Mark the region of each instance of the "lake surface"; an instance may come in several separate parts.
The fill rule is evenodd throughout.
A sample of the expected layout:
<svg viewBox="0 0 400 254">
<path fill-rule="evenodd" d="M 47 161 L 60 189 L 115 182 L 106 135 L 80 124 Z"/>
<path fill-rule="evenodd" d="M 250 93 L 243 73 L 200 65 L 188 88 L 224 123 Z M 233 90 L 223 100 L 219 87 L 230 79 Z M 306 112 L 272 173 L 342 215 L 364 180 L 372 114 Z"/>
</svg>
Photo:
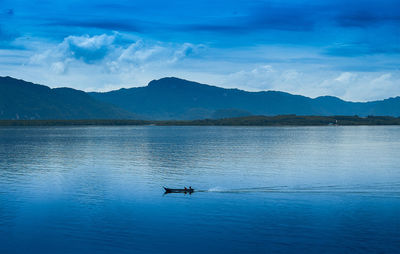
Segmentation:
<svg viewBox="0 0 400 254">
<path fill-rule="evenodd" d="M 22 253 L 245 253 L 400 253 L 400 127 L 198 127 L 123 126 L 125 127 L 0 127 L 0 254 Z M 198 191 L 192 194 L 163 194 L 162 186 L 183 188 L 190 185 Z"/>
</svg>

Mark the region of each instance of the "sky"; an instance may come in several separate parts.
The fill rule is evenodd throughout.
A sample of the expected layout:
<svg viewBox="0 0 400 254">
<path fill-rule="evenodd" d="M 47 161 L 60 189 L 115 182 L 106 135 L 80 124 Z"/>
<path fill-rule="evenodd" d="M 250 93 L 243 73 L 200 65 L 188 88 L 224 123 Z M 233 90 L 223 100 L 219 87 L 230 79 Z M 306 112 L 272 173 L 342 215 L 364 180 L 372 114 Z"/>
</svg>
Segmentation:
<svg viewBox="0 0 400 254">
<path fill-rule="evenodd" d="M 310 1 L 294 0 L 246 1 L 230 0 L 214 1 L 116 0 L 112 1 L 96 0 L 77 1 L 35 0 L 0 0 L 0 76 L 9 76 L 53 87 L 70 87 L 87 91 L 107 91 L 122 88 L 145 86 L 150 80 L 173 76 L 226 88 L 237 88 L 250 91 L 275 90 L 313 97 L 329 95 L 352 101 L 368 101 L 400 96 L 400 0 L 314 0 Z"/>
</svg>

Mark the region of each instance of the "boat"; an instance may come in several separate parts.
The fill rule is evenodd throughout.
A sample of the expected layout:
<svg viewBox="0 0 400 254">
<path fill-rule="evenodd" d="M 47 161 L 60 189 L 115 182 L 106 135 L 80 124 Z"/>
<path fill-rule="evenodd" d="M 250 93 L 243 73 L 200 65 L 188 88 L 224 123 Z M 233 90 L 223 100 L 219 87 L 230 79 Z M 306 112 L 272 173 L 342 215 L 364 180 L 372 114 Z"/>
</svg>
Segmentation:
<svg viewBox="0 0 400 254">
<path fill-rule="evenodd" d="M 162 187 L 165 189 L 165 193 L 186 193 L 184 194 L 188 193 L 190 194 L 194 192 L 194 189 L 191 188 L 177 189 Z"/>
</svg>

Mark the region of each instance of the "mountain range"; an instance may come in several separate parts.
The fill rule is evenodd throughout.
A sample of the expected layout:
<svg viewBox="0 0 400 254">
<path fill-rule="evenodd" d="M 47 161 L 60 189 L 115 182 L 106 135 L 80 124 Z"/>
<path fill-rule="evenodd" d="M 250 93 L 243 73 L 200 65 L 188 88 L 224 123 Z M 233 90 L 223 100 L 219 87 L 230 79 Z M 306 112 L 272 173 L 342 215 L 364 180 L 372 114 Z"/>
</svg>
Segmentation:
<svg viewBox="0 0 400 254">
<path fill-rule="evenodd" d="M 368 102 L 351 102 L 342 100 L 336 97 L 328 96 L 313 98 L 276 91 L 249 92 L 237 89 L 227 89 L 171 77 L 151 81 L 147 86 L 116 90 L 108 92 L 85 92 L 69 88 L 52 88 L 8 77 L 0 77 L 0 119 L 115 119 L 186 120 L 212 118 L 225 118 L 254 115 L 284 115 L 288 114 L 305 115 L 316 115 L 327 116 L 331 115 L 388 116 L 400 116 L 400 97 Z"/>
<path fill-rule="evenodd" d="M 82 91 L 69 88 L 59 88 L 51 89 L 47 86 L 39 85 L 9 77 L 0 77 L 0 119 L 98 119 L 102 118 L 125 119 L 134 118 L 135 115 L 123 109 L 97 100 L 92 97 L 88 94 Z"/>
</svg>

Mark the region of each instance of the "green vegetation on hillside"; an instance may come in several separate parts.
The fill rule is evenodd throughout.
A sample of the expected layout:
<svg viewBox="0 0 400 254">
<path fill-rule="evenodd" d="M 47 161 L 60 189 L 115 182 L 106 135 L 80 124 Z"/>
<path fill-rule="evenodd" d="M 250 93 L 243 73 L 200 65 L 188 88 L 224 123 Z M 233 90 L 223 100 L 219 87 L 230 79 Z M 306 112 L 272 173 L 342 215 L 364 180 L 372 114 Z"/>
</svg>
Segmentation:
<svg viewBox="0 0 400 254">
<path fill-rule="evenodd" d="M 362 117 L 354 116 L 308 116 L 286 115 L 280 115 L 278 116 L 253 116 L 233 118 L 219 119 L 215 120 L 211 119 L 188 121 L 160 121 L 156 123 L 159 125 L 203 125 L 226 126 L 313 126 L 336 125 L 400 125 L 400 118 L 375 116 Z"/>
<path fill-rule="evenodd" d="M 353 125 L 400 125 L 400 118 L 381 116 L 370 116 L 366 117 L 350 116 L 308 116 L 286 115 L 282 115 L 278 116 L 254 116 L 220 119 L 210 119 L 186 121 L 156 121 L 134 120 L 0 120 L 0 126 L 81 126 L 85 125 L 110 126 L 137 125 L 177 126 L 317 126 L 340 125 L 346 126 Z"/>
<path fill-rule="evenodd" d="M 87 125 L 100 126 L 126 125 L 148 125 L 152 123 L 147 121 L 141 120 L 121 120 L 117 119 L 109 120 L 105 120 L 91 119 L 89 120 L 0 120 L 0 126 L 83 126 Z"/>
</svg>

